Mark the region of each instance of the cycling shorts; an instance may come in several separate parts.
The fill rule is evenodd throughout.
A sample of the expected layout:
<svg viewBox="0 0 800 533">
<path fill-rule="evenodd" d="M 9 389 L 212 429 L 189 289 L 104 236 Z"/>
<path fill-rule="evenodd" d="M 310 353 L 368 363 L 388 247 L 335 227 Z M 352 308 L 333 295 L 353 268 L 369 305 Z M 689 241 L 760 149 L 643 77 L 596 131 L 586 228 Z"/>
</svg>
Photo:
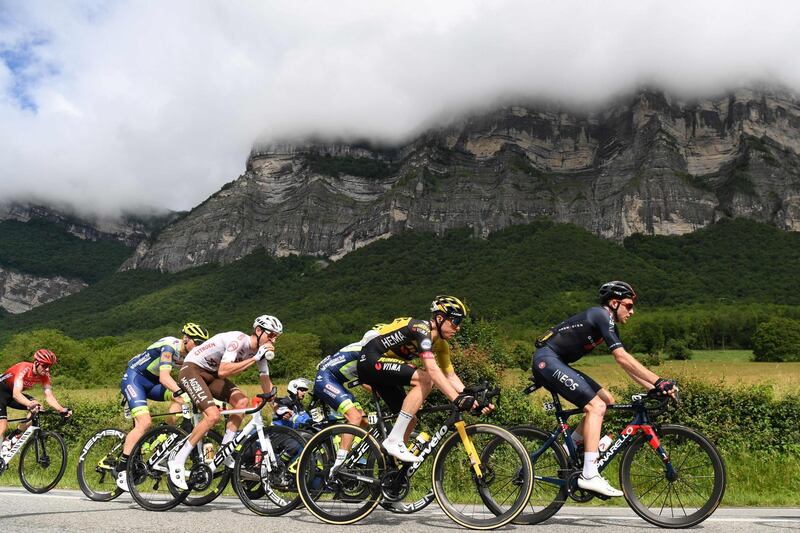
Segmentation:
<svg viewBox="0 0 800 533">
<path fill-rule="evenodd" d="M 218 377 L 216 373 L 209 371 L 193 363 L 186 362 L 182 365 L 179 375 L 179 382 L 183 390 L 187 393 L 194 405 L 202 411 L 216 405 L 214 401 L 216 399 L 230 404 L 231 395 L 236 392 L 240 392 L 239 388 L 229 380 Z"/>
<path fill-rule="evenodd" d="M 7 388 L 4 384 L 0 383 L 0 419 L 8 419 L 7 410 L 8 407 L 27 412 L 27 408 L 23 405 L 13 398 L 13 392 Z M 33 397 L 23 393 L 24 396 L 29 400 L 33 400 Z"/>
<path fill-rule="evenodd" d="M 356 400 L 353 394 L 348 391 L 343 384 L 339 383 L 332 372 L 320 370 L 316 375 L 313 392 L 316 397 L 322 399 L 324 403 L 341 415 L 351 408 L 355 406 L 358 410 L 363 411 L 362 407 Z"/>
<path fill-rule="evenodd" d="M 417 369 L 402 359 L 392 357 L 367 354 L 362 353 L 357 366 L 358 375 L 360 382 L 372 386 L 373 388 L 395 414 L 399 413 L 406 395 L 405 387 L 410 385 L 413 376 Z"/>
<path fill-rule="evenodd" d="M 539 382 L 543 384 L 545 388 L 560 395 L 581 409 L 594 398 L 602 387 L 590 377 L 582 372 L 571 367 L 563 361 L 559 357 L 548 345 L 539 348 L 534 352 L 532 364 L 533 373 Z"/>
<path fill-rule="evenodd" d="M 168 401 L 172 399 L 172 393 L 159 382 L 155 381 L 141 374 L 134 369 L 128 368 L 123 376 L 120 386 L 123 395 L 128 404 L 132 416 L 137 416 L 141 414 L 149 413 L 147 400 L 162 401 Z"/>
</svg>

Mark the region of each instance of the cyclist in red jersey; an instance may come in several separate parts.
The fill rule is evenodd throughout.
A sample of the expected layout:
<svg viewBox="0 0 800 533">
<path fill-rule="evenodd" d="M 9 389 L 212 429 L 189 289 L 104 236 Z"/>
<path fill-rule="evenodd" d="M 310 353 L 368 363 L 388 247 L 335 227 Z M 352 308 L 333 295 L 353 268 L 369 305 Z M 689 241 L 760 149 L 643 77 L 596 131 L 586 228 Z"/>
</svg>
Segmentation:
<svg viewBox="0 0 800 533">
<path fill-rule="evenodd" d="M 59 403 L 52 392 L 50 376 L 50 369 L 57 361 L 57 357 L 51 350 L 41 349 L 34 353 L 33 362 L 21 362 L 12 366 L 0 376 L 0 440 L 3 436 L 8 426 L 7 407 L 35 412 L 41 409 L 41 404 L 32 397 L 23 392 L 38 384 L 42 385 L 47 403 L 65 417 L 71 416 L 72 411 Z M 28 427 L 30 423 L 21 423 L 17 431 L 22 432 Z"/>
</svg>

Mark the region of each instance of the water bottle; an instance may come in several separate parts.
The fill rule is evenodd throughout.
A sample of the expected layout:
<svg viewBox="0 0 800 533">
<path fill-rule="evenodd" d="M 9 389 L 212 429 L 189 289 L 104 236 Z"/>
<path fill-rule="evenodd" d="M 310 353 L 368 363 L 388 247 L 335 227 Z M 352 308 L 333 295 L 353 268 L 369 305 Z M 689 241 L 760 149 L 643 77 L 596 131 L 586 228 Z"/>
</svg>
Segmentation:
<svg viewBox="0 0 800 533">
<path fill-rule="evenodd" d="M 430 440 L 430 435 L 424 432 L 420 432 L 416 438 L 411 444 L 408 449 L 413 455 L 418 456 L 422 451 Z"/>
<path fill-rule="evenodd" d="M 614 440 L 614 433 L 609 433 L 601 438 L 599 442 L 599 447 L 598 445 L 599 452 L 605 452 Z"/>
<path fill-rule="evenodd" d="M 214 451 L 214 447 L 212 443 L 203 443 L 203 451 L 204 459 L 206 463 L 211 463 L 213 460 L 215 452 Z"/>
</svg>

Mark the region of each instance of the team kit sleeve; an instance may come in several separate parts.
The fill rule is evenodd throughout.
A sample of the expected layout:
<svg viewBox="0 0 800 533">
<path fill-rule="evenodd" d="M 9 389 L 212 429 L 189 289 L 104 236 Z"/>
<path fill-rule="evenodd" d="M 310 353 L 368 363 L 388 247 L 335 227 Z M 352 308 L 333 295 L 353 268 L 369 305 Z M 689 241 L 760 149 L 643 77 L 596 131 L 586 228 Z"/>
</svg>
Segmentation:
<svg viewBox="0 0 800 533">
<path fill-rule="evenodd" d="M 614 319 L 605 309 L 597 307 L 590 310 L 592 322 L 598 326 L 603 337 L 610 351 L 612 351 L 618 348 L 624 348 L 624 345 L 620 339 Z"/>
<path fill-rule="evenodd" d="M 159 371 L 167 369 L 165 370 L 171 371 L 173 364 L 173 359 L 175 356 L 175 351 L 173 347 L 169 345 L 162 347 L 160 356 Z"/>
<path fill-rule="evenodd" d="M 221 358 L 220 363 L 227 362 L 236 362 L 239 354 L 247 341 L 247 337 L 241 333 L 233 340 L 227 343 L 225 350 Z"/>
</svg>

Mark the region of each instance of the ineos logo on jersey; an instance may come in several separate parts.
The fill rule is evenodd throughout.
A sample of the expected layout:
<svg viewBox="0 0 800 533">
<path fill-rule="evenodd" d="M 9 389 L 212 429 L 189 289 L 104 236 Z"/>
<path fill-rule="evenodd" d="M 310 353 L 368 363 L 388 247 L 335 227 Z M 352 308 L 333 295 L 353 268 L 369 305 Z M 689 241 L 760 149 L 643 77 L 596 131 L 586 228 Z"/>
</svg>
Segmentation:
<svg viewBox="0 0 800 533">
<path fill-rule="evenodd" d="M 544 361 L 540 361 L 542 362 L 538 363 L 538 368 L 540 369 L 544 369 L 546 367 L 546 363 Z"/>
<path fill-rule="evenodd" d="M 560 370 L 556 369 L 552 375 L 556 379 L 564 384 L 569 390 L 574 391 L 579 387 L 579 383 L 569 376 Z"/>
</svg>

